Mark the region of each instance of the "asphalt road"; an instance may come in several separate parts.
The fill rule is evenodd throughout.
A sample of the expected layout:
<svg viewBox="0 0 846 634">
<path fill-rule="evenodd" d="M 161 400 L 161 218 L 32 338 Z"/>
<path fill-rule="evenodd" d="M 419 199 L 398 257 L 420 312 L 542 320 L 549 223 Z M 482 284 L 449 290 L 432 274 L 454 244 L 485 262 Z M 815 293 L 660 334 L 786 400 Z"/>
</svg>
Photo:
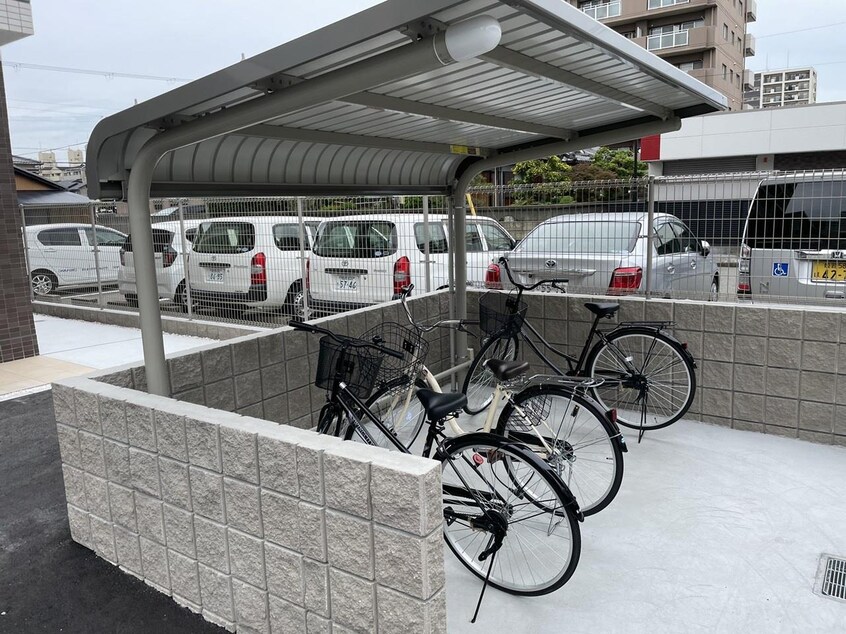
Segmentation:
<svg viewBox="0 0 846 634">
<path fill-rule="evenodd" d="M 0 403 L 0 632 L 20 634 L 33 632 L 108 633 L 225 633 L 222 629 L 205 622 L 200 616 L 180 607 L 169 598 L 94 555 L 91 551 L 71 541 L 66 514 L 66 507 L 57 438 L 50 390 Z"/>
</svg>

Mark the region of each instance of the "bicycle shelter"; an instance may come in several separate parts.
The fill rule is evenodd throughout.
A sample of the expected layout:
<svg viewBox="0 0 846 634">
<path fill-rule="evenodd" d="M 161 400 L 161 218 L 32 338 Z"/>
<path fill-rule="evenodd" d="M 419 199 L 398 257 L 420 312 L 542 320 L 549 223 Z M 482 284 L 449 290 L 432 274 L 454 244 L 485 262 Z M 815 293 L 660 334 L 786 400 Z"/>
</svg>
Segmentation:
<svg viewBox="0 0 846 634">
<path fill-rule="evenodd" d="M 590 147 L 611 144 L 678 129 L 682 118 L 725 109 L 726 98 L 566 3 L 555 0 L 391 0 L 102 120 L 93 131 L 88 146 L 88 184 L 91 198 L 128 200 L 148 388 L 151 393 L 168 396 L 170 385 L 163 347 L 148 203 L 150 196 L 361 194 L 442 195 L 451 198 L 451 237 L 465 234 L 465 192 L 473 177 L 487 169 Z M 456 317 L 467 316 L 465 242 L 453 239 L 451 310 Z M 466 336 L 459 333 L 453 353 L 466 349 Z"/>
</svg>

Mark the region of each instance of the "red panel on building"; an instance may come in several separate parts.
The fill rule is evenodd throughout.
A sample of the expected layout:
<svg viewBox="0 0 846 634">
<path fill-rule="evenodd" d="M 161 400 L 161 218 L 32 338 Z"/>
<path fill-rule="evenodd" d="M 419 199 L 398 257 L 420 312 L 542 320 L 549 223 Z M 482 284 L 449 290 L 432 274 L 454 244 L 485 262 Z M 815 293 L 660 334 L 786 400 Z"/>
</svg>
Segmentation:
<svg viewBox="0 0 846 634">
<path fill-rule="evenodd" d="M 645 161 L 655 161 L 660 160 L 660 149 L 661 135 L 653 135 L 641 139 L 640 144 L 641 149 L 640 156 L 640 160 Z"/>
</svg>

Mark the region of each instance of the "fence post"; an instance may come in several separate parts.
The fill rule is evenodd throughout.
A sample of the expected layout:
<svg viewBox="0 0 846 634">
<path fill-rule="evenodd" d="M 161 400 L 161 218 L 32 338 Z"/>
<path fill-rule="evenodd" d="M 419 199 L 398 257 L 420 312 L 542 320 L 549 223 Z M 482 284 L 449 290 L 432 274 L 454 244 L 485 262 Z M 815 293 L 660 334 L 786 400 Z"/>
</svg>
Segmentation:
<svg viewBox="0 0 846 634">
<path fill-rule="evenodd" d="M 178 211 L 180 230 L 180 238 L 184 272 L 185 276 L 185 294 L 187 314 L 189 320 L 193 320 L 193 307 L 189 265 L 188 261 L 189 257 L 187 246 L 187 241 L 185 236 L 184 215 L 183 202 L 180 198 L 178 201 Z"/>
<path fill-rule="evenodd" d="M 425 240 L 424 245 L 424 266 L 425 282 L 424 286 L 427 293 L 431 290 L 431 273 L 430 250 L 430 243 L 429 206 L 429 197 L 424 195 L 422 201 L 423 219 Z"/>
<path fill-rule="evenodd" d="M 300 251 L 301 287 L 303 306 L 303 313 L 302 318 L 305 322 L 309 318 L 308 295 L 308 289 L 306 285 L 307 273 L 307 261 L 305 253 L 306 233 L 304 225 L 303 212 L 303 196 L 297 197 L 297 209 L 299 233 Z M 292 312 L 296 310 L 296 306 L 292 306 Z M 297 315 L 292 316 L 297 317 Z"/>
<path fill-rule="evenodd" d="M 101 309 L 105 306 L 105 302 L 103 296 L 102 281 L 101 276 L 99 252 L 99 243 L 97 235 L 95 209 L 94 203 L 89 203 L 89 215 L 92 228 L 94 261 L 95 263 L 96 277 L 98 293 L 98 305 Z"/>
<path fill-rule="evenodd" d="M 650 176 L 647 179 L 647 243 L 646 256 L 645 289 L 645 296 L 648 300 L 651 296 L 652 286 L 653 242 L 655 197 L 654 184 L 654 177 Z"/>
<path fill-rule="evenodd" d="M 29 259 L 28 239 L 26 229 L 26 215 L 24 206 L 19 204 L 19 208 L 21 213 L 22 227 L 22 235 L 24 247 L 24 257 L 27 274 L 30 279 L 29 289 L 31 301 L 35 301 L 34 292 L 32 282 L 32 272 Z"/>
</svg>

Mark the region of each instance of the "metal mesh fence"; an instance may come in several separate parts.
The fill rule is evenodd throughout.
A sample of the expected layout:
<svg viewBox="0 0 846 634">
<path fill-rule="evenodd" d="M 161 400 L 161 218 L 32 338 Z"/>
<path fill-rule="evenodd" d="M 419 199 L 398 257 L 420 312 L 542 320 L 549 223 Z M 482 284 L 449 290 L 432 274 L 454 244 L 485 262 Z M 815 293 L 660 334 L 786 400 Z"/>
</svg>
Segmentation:
<svg viewBox="0 0 846 634">
<path fill-rule="evenodd" d="M 528 286 L 544 279 L 567 280 L 546 291 L 613 295 L 633 294 L 675 298 L 835 304 L 846 301 L 846 223 L 842 224 L 846 197 L 843 172 L 761 172 L 615 181 L 475 187 L 469 194 L 466 240 L 468 285 L 478 288 L 509 288 L 507 272 L 496 263 L 506 255 L 513 277 Z M 448 287 L 452 278 L 448 199 L 439 196 L 222 198 L 151 200 L 150 207 L 161 311 L 193 318 L 282 325 L 292 316 L 313 317 L 392 300 L 402 287 L 412 282 L 418 292 Z M 28 263 L 35 299 L 131 310 L 137 306 L 133 253 L 126 204 L 96 203 L 83 206 L 21 206 Z"/>
</svg>

